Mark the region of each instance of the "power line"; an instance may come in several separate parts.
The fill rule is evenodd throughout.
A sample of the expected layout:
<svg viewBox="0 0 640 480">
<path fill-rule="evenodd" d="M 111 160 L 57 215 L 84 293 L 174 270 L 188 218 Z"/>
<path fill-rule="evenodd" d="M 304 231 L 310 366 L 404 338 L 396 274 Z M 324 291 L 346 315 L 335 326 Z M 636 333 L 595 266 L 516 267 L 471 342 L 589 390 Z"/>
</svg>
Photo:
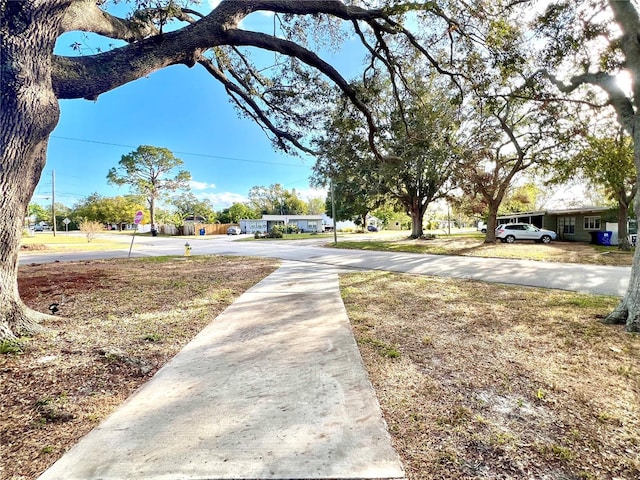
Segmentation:
<svg viewBox="0 0 640 480">
<path fill-rule="evenodd" d="M 188 155 L 192 156 L 217 159 L 251 163 L 284 166 L 290 167 L 309 168 L 306 165 L 294 164 L 279 162 L 272 162 L 255 160 L 221 156 L 206 154 L 187 152 L 175 151 L 174 153 L 182 155 Z M 53 135 L 49 137 L 60 139 L 88 143 L 130 148 L 134 149 L 139 147 L 136 146 L 91 140 Z"/>
</svg>

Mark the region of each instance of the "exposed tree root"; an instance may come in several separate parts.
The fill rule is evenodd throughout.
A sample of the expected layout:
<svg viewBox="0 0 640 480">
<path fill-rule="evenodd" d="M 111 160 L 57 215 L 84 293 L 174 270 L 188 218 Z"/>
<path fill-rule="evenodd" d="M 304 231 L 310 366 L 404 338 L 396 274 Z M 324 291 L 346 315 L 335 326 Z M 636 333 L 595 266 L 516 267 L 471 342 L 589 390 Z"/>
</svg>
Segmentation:
<svg viewBox="0 0 640 480">
<path fill-rule="evenodd" d="M 625 324 L 628 316 L 628 311 L 626 308 L 622 308 L 618 307 L 618 308 L 602 319 L 602 323 L 607 324 Z"/>
<path fill-rule="evenodd" d="M 625 325 L 628 332 L 640 332 L 640 315 L 636 314 L 632 315 L 627 307 L 625 302 L 623 300 L 615 310 L 602 320 L 602 323 L 616 325 Z"/>
<path fill-rule="evenodd" d="M 52 316 L 31 309 L 23 305 L 22 308 L 16 308 L 0 322 L 0 341 L 13 340 L 21 336 L 31 336 L 42 332 L 46 330 L 40 323 L 48 319 L 52 319 Z"/>
</svg>

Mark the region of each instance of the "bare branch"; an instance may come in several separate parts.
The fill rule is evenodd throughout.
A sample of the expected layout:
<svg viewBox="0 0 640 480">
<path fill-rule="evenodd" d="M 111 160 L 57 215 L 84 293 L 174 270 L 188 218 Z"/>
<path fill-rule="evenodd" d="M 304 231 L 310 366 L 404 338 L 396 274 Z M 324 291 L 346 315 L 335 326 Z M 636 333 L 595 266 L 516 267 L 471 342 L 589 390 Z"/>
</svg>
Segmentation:
<svg viewBox="0 0 640 480">
<path fill-rule="evenodd" d="M 264 86 L 265 84 L 264 78 L 262 78 L 260 74 L 254 69 L 252 65 L 242 53 L 241 51 L 234 47 L 231 47 L 244 66 L 250 74 L 252 78 L 256 80 L 260 85 Z"/>
<path fill-rule="evenodd" d="M 192 66 L 197 62 L 203 50 L 197 47 L 198 39 L 183 39 L 180 31 L 164 34 L 160 42 L 156 36 L 111 51 L 90 56 L 74 57 L 53 56 L 52 82 L 55 94 L 60 99 L 82 98 L 94 100 L 101 94 L 138 79 L 160 69 L 172 65 L 181 64 Z M 209 43 L 216 43 L 216 39 L 212 38 Z"/>
<path fill-rule="evenodd" d="M 399 72 L 396 71 L 392 60 L 393 56 L 381 33 L 381 29 L 384 30 L 377 22 L 368 22 L 376 37 L 378 48 L 374 48 L 370 45 L 360 27 L 357 21 L 352 21 L 354 30 L 359 37 L 363 46 L 368 50 L 371 56 L 371 63 L 368 69 L 375 69 L 374 64 L 376 59 L 380 61 L 386 68 L 390 76 L 393 94 L 399 109 L 406 131 L 408 132 L 408 127 L 405 116 L 404 104 L 399 97 L 399 92 L 397 87 L 396 78 L 399 75 L 403 85 L 407 87 L 408 85 L 399 66 Z M 386 57 L 380 53 L 380 49 L 385 52 Z"/>
<path fill-rule="evenodd" d="M 276 127 L 270 120 L 266 114 L 257 104 L 249 94 L 227 78 L 222 71 L 215 66 L 209 59 L 202 57 L 198 63 L 202 65 L 212 76 L 222 83 L 227 91 L 234 100 L 237 105 L 257 122 L 265 127 L 274 134 L 280 143 L 281 147 L 286 147 L 282 140 L 286 140 L 302 151 L 313 155 L 315 152 L 301 144 L 298 139 L 293 136 L 289 133 Z M 242 102 L 237 101 L 236 95 L 242 99 Z"/>
<path fill-rule="evenodd" d="M 466 75 L 458 72 L 452 72 L 445 69 L 441 65 L 416 38 L 413 34 L 404 27 L 386 16 L 385 20 L 396 30 L 396 33 L 402 33 L 413 47 L 423 55 L 436 70 L 439 73 L 447 75 L 454 83 L 462 95 L 464 91 L 457 78 L 469 79 Z"/>
<path fill-rule="evenodd" d="M 232 30 L 227 32 L 227 40 L 229 45 L 240 46 L 251 46 L 288 55 L 298 59 L 321 72 L 337 85 L 340 89 L 351 101 L 365 117 L 369 131 L 369 143 L 375 155 L 380 158 L 381 156 L 375 145 L 375 133 L 377 129 L 373 118 L 367 106 L 359 99 L 355 90 L 340 74 L 333 66 L 323 60 L 314 53 L 293 42 L 256 32 L 249 32 L 241 30 Z"/>
</svg>

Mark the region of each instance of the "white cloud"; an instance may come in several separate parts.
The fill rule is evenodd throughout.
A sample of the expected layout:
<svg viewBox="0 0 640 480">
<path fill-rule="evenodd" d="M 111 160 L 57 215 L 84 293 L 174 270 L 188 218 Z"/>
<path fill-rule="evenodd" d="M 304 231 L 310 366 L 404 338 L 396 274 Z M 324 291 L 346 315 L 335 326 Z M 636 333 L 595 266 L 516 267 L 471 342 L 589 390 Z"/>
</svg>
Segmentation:
<svg viewBox="0 0 640 480">
<path fill-rule="evenodd" d="M 199 199 L 204 200 L 206 199 L 210 201 L 212 205 L 215 210 L 221 210 L 230 206 L 234 203 L 238 203 L 247 202 L 248 200 L 246 196 L 240 194 L 229 192 L 225 192 L 221 193 L 203 193 L 196 195 Z"/>
<path fill-rule="evenodd" d="M 199 190 L 214 189 L 216 188 L 215 184 L 209 184 L 205 182 L 199 182 L 194 180 L 190 180 L 192 181 L 189 181 L 190 188 L 194 190 Z"/>
<path fill-rule="evenodd" d="M 317 189 L 313 188 L 301 189 L 296 188 L 296 193 L 300 198 L 304 200 L 308 200 L 312 198 L 321 198 L 323 201 L 327 197 L 328 189 Z"/>
</svg>

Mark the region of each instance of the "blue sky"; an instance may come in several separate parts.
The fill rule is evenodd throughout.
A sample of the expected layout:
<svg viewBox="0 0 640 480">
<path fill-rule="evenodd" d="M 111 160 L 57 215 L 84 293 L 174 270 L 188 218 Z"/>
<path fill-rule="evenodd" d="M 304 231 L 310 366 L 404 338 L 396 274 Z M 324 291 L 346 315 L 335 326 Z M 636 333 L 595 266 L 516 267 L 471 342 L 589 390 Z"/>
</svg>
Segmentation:
<svg viewBox="0 0 640 480">
<path fill-rule="evenodd" d="M 52 192 L 52 172 L 55 171 L 55 200 L 70 207 L 95 191 L 108 197 L 128 193 L 128 188 L 107 185 L 106 177 L 108 170 L 118 164 L 121 156 L 134 150 L 141 144 L 168 148 L 184 161 L 184 168 L 192 173 L 192 192 L 201 199 L 208 198 L 217 210 L 237 201 L 244 201 L 251 186 L 279 183 L 289 190 L 294 188 L 303 196 L 324 197 L 324 192 L 310 191 L 309 179 L 314 161 L 311 157 L 293 157 L 274 151 L 270 142 L 260 128 L 248 119 L 239 118 L 220 84 L 200 67 L 172 66 L 100 96 L 97 101 L 67 100 L 60 101 L 61 111 L 60 121 L 50 138 L 47 165 L 34 195 L 33 202 L 48 205 Z M 87 46 L 94 47 L 100 44 L 98 39 L 75 33 L 62 36 L 58 43 L 57 53 L 72 54 L 69 45 L 77 39 Z M 348 79 L 361 60 L 355 62 L 352 48 L 351 52 L 324 57 L 333 61 Z M 272 25 L 273 20 L 261 13 L 250 19 L 257 24 Z"/>
</svg>

